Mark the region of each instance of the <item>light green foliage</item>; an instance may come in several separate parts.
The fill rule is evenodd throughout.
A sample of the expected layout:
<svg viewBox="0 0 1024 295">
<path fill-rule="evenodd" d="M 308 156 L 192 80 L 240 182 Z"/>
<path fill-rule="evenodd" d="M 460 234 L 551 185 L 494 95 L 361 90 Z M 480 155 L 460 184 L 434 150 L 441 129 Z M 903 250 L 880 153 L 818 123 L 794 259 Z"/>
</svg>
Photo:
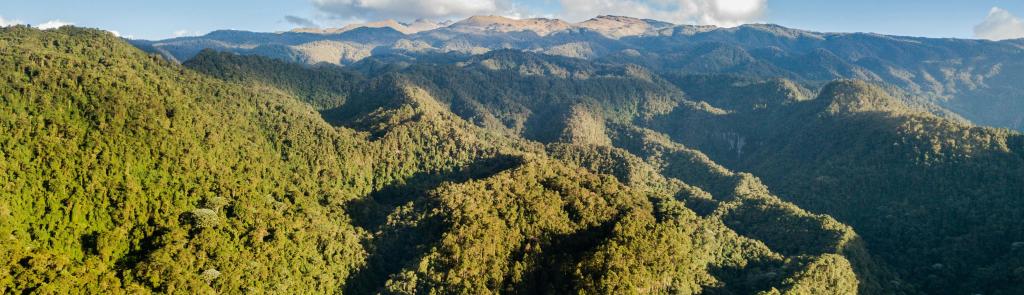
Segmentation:
<svg viewBox="0 0 1024 295">
<path fill-rule="evenodd" d="M 326 200 L 337 204 L 367 190 L 368 175 L 354 168 L 364 165 L 363 155 L 341 157 L 341 153 L 356 148 L 354 133 L 335 129 L 321 121 L 311 109 L 271 89 L 251 89 L 206 78 L 144 54 L 111 35 L 97 31 L 68 28 L 44 32 L 17 26 L 2 30 L 0 94 L 0 172 L 6 221 L 0 225 L 3 241 L 1 281 L 3 290 L 65 291 L 72 287 L 91 293 L 122 291 L 199 292 L 237 290 L 260 292 L 282 290 L 335 291 L 365 254 L 358 243 L 361 231 L 349 224 L 342 207 L 318 205 Z M 218 269 L 222 274 L 213 282 L 202 278 L 206 269 Z"/>
<path fill-rule="evenodd" d="M 856 279 L 850 271 L 851 267 L 848 261 L 840 255 L 825 255 L 808 262 L 803 262 L 806 266 L 785 282 L 791 286 L 784 294 L 800 295 L 823 294 L 857 294 L 857 287 L 858 283 Z"/>
</svg>

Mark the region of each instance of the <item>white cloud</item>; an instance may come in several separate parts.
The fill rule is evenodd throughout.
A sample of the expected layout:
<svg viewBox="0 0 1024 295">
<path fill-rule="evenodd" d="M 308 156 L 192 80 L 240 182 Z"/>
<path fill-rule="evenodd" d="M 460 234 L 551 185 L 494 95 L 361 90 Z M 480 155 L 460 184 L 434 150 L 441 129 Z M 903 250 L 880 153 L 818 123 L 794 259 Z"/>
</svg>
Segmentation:
<svg viewBox="0 0 1024 295">
<path fill-rule="evenodd" d="M 996 40 L 1014 39 L 1019 38 L 1024 38 L 1024 22 L 1018 17 L 1006 10 L 998 7 L 993 7 L 986 18 L 982 23 L 975 26 L 974 31 L 976 37 L 985 39 Z"/>
<path fill-rule="evenodd" d="M 64 26 L 75 25 L 72 23 L 59 20 L 51 20 L 40 24 L 36 25 L 37 29 L 45 30 L 56 29 Z"/>
<path fill-rule="evenodd" d="M 112 30 L 106 30 L 109 32 L 115 36 L 115 37 L 127 39 L 131 40 L 136 38 L 132 35 L 124 35 L 119 32 L 120 31 Z"/>
<path fill-rule="evenodd" d="M 392 18 L 400 20 L 411 20 L 417 18 L 450 19 L 476 15 L 496 14 L 517 18 L 525 16 L 532 17 L 539 15 L 562 18 L 575 23 L 599 15 L 608 14 L 657 19 L 679 24 L 693 24 L 732 27 L 753 22 L 763 14 L 768 4 L 768 0 L 557 0 L 561 7 L 561 11 L 536 11 L 513 0 L 312 0 L 314 6 L 333 18 L 345 20 L 377 20 Z"/>
<path fill-rule="evenodd" d="M 291 15 L 285 15 L 284 20 L 288 23 L 297 26 L 307 28 L 317 28 L 320 26 L 313 21 L 309 19 L 297 16 Z"/>
<path fill-rule="evenodd" d="M 514 18 L 535 16 L 540 15 L 564 19 L 570 21 L 582 21 L 600 15 L 615 15 L 654 19 L 684 24 L 702 24 L 724 26 L 734 26 L 758 20 L 766 9 L 768 0 L 557 0 L 561 7 L 560 11 L 537 11 L 514 0 L 313 0 L 314 6 L 330 18 L 345 21 L 371 21 L 387 19 L 410 20 L 421 18 L 434 19 L 453 19 L 477 15 L 501 15 Z"/>
<path fill-rule="evenodd" d="M 734 26 L 755 21 L 762 15 L 767 6 L 767 0 L 559 0 L 563 9 L 563 17 L 569 20 L 578 21 L 590 18 L 594 16 L 608 14 L 653 19 L 683 24 L 694 24 L 728 26 Z"/>
<path fill-rule="evenodd" d="M 0 27 L 5 27 L 17 25 L 22 24 L 22 22 L 18 20 L 11 20 L 5 19 L 2 17 L 0 17 Z"/>
<path fill-rule="evenodd" d="M 438 19 L 445 19 L 465 17 L 484 14 L 504 14 L 510 12 L 511 4 L 506 0 L 313 0 L 314 5 L 319 9 L 334 18 L 346 20 L 378 20 L 387 19 L 410 20 L 419 18 Z"/>
<path fill-rule="evenodd" d="M 182 37 L 194 36 L 198 36 L 200 34 L 197 32 L 186 30 L 179 30 L 174 32 L 173 32 L 172 36 L 175 38 Z"/>
</svg>

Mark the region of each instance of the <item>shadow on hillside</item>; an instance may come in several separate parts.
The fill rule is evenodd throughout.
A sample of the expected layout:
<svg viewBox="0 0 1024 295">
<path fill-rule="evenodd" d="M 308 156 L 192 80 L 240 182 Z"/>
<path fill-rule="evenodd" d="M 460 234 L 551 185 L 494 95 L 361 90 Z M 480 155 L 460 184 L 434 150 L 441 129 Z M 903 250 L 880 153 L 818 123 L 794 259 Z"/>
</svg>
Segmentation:
<svg viewBox="0 0 1024 295">
<path fill-rule="evenodd" d="M 528 239 L 521 245 L 519 250 L 513 252 L 511 261 L 524 263 L 529 266 L 532 261 L 531 268 L 524 273 L 522 279 L 519 283 L 513 283 L 513 278 L 506 278 L 503 293 L 514 294 L 570 294 L 579 288 L 573 284 L 577 281 L 573 276 L 576 272 L 578 263 L 611 235 L 612 231 L 622 216 L 607 221 L 599 225 L 568 234 L 555 235 L 547 242 L 543 242 L 536 239 Z"/>
<path fill-rule="evenodd" d="M 524 163 L 523 158 L 507 155 L 499 155 L 494 157 L 475 161 L 467 166 L 451 171 L 432 173 L 419 173 L 401 182 L 389 186 L 350 203 L 346 207 L 347 213 L 352 217 L 354 224 L 374 233 L 386 220 L 387 216 L 397 207 L 427 196 L 428 192 L 446 182 L 459 183 L 488 178 L 504 171 L 518 167 Z"/>
<path fill-rule="evenodd" d="M 721 294 L 755 294 L 758 292 L 768 290 L 773 287 L 781 287 L 781 279 L 788 277 L 781 261 L 752 261 L 744 267 L 730 266 L 709 266 L 709 273 L 719 280 L 721 284 L 718 286 L 711 286 L 705 287 L 702 293 L 714 295 Z"/>
<path fill-rule="evenodd" d="M 1017 135 L 1019 136 L 1014 136 L 1010 138 L 1010 144 L 1009 144 L 1011 151 L 1017 153 L 1020 157 L 1024 158 L 1024 135 Z"/>
<path fill-rule="evenodd" d="M 525 162 L 522 158 L 506 155 L 500 155 L 495 157 L 477 161 L 458 170 L 438 173 L 419 173 L 401 183 L 390 186 L 348 204 L 346 210 L 352 218 L 354 224 L 374 234 L 374 239 L 366 241 L 364 247 L 370 252 L 365 266 L 353 274 L 344 288 L 345 294 L 369 294 L 381 291 L 390 276 L 399 272 L 405 267 L 417 262 L 432 245 L 438 242 L 442 234 L 448 226 L 441 216 L 429 212 L 438 206 L 429 196 L 430 191 L 447 182 L 460 183 L 487 178 L 507 170 L 517 168 Z M 412 218 L 414 222 L 392 227 L 384 227 L 389 215 L 394 214 Z M 396 213 L 397 208 L 411 204 L 411 212 Z"/>
<path fill-rule="evenodd" d="M 375 294 L 381 291 L 390 277 L 401 272 L 404 267 L 415 265 L 431 246 L 437 243 L 444 232 L 449 227 L 439 215 L 429 213 L 433 205 L 426 200 L 415 203 L 414 208 L 415 214 L 428 215 L 412 224 L 386 229 L 375 235 L 374 239 L 367 241 L 365 247 L 369 253 L 364 266 L 352 274 L 344 287 L 344 294 Z"/>
</svg>

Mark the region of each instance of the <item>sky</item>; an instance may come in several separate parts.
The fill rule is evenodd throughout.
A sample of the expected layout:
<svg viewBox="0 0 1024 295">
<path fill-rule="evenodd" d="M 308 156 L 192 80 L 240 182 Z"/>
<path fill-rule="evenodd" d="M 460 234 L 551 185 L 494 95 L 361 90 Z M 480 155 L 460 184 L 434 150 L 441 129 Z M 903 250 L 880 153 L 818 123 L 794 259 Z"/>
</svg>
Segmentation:
<svg viewBox="0 0 1024 295">
<path fill-rule="evenodd" d="M 501 15 L 516 18 L 539 17 L 559 18 L 571 21 L 581 21 L 594 16 L 608 14 L 657 19 L 682 24 L 705 24 L 723 26 L 734 26 L 746 23 L 772 23 L 794 28 L 826 32 L 868 32 L 908 36 L 998 39 L 1024 38 L 1024 0 L 717 0 L 184 0 L 154 1 L 120 0 L 0 0 L 0 26 L 27 24 L 42 28 L 52 28 L 70 24 L 109 30 L 128 38 L 157 39 L 204 34 L 213 30 L 230 29 L 273 32 L 300 27 L 339 27 L 345 24 L 393 18 L 403 22 L 422 18 L 436 20 L 455 20 L 474 15 Z"/>
</svg>

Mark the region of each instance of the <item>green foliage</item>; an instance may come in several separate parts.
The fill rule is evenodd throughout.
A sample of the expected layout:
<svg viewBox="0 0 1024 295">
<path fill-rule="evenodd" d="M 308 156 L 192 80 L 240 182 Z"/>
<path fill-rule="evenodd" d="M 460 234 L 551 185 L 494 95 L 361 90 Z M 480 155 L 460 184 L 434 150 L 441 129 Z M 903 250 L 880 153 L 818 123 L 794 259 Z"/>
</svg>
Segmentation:
<svg viewBox="0 0 1024 295">
<path fill-rule="evenodd" d="M 328 109 L 337 107 L 345 103 L 346 99 L 359 83 L 363 83 L 365 79 L 360 74 L 329 65 L 305 67 L 298 67 L 279 60 L 258 56 L 242 56 L 235 54 L 210 50 L 205 50 L 183 64 L 188 67 L 196 69 L 208 75 L 232 82 L 273 85 L 279 89 L 287 91 L 318 109 Z"/>
<path fill-rule="evenodd" d="M 97 31 L 68 28 L 44 32 L 20 27 L 3 29 L 3 109 L 0 144 L 4 198 L 0 204 L 3 209 L 3 286 L 4 290 L 65 289 L 73 287 L 97 292 L 120 289 L 166 292 L 221 291 L 272 292 L 278 291 L 339 292 L 353 270 L 365 263 L 366 251 L 359 243 L 368 233 L 354 225 L 346 211 L 348 202 L 422 172 L 450 170 L 496 152 L 490 147 L 505 141 L 492 135 L 468 133 L 441 115 L 427 111 L 396 111 L 388 119 L 406 112 L 419 113 L 418 120 L 389 126 L 386 136 L 371 142 L 362 133 L 329 125 L 313 109 L 280 90 L 255 83 L 234 84 L 212 79 L 144 54 L 120 40 Z M 417 101 L 415 89 L 394 92 L 399 101 Z M 373 115 L 357 121 L 371 123 Z M 214 280 L 210 268 L 220 273 Z"/>
<path fill-rule="evenodd" d="M 0 179 L 4 180 L 2 205 L 5 216 L 0 231 L 4 237 L 2 288 L 11 292 L 29 291 L 54 292 L 75 288 L 91 293 L 122 291 L 199 292 L 237 290 L 268 292 L 279 290 L 335 291 L 365 254 L 358 243 L 361 231 L 350 225 L 341 207 L 319 205 L 325 200 L 338 204 L 366 190 L 369 176 L 355 167 L 363 165 L 364 156 L 340 157 L 341 153 L 358 147 L 355 134 L 323 124 L 311 109 L 270 89 L 251 89 L 206 78 L 144 54 L 111 35 L 97 31 L 68 28 L 44 32 L 17 26 L 3 30 L 0 39 L 2 114 L 0 118 Z M 215 280 L 202 274 L 210 268 L 221 272 Z"/>
<path fill-rule="evenodd" d="M 760 109 L 775 108 L 780 106 L 811 99 L 810 91 L 791 81 L 783 79 L 761 80 L 725 75 L 701 75 L 667 74 L 666 78 L 674 84 L 685 90 L 688 97 L 695 100 L 704 101 L 716 107 L 730 110 L 747 111 Z"/>
<path fill-rule="evenodd" d="M 850 266 L 849 262 L 841 256 L 829 254 L 807 261 L 792 261 L 793 264 L 802 265 L 801 269 L 791 278 L 786 280 L 787 289 L 784 294 L 800 295 L 821 294 L 858 294 L 858 282 L 853 274 L 849 272 Z"/>
<path fill-rule="evenodd" d="M 653 126 L 680 141 L 706 152 L 719 163 L 759 175 L 767 185 L 801 207 L 830 215 L 856 229 L 864 238 L 871 251 L 899 271 L 901 276 L 925 292 L 944 291 L 998 293 L 1013 289 L 1016 284 L 997 275 L 973 275 L 979 273 L 1013 273 L 1015 268 L 1007 242 L 1024 239 L 1024 230 L 1016 220 L 1021 208 L 1020 197 L 1024 192 L 1024 160 L 1015 149 L 1021 135 L 1008 130 L 977 127 L 954 120 L 942 118 L 904 104 L 885 90 L 863 82 L 841 81 L 825 86 L 817 99 L 770 110 L 758 110 L 719 115 L 696 110 L 678 110 L 665 119 L 715 127 L 703 130 L 678 128 L 669 123 Z"/>
<path fill-rule="evenodd" d="M 449 56 L 408 64 L 378 58 L 350 68 L 296 65 L 264 58 L 206 51 L 182 66 L 149 56 L 104 32 L 71 28 L 44 31 L 15 27 L 0 29 L 0 270 L 0 292 L 171 293 L 256 293 L 447 294 L 456 293 L 797 294 L 910 293 L 943 289 L 1013 294 L 1021 277 L 1019 207 L 1022 139 L 1018 133 L 970 126 L 929 115 L 866 83 L 846 81 L 829 85 L 812 101 L 807 90 L 787 80 L 753 80 L 721 76 L 672 76 L 668 81 L 638 66 L 599 63 L 504 50 L 465 58 Z M 970 278 L 957 286 L 952 278 Z"/>
<path fill-rule="evenodd" d="M 417 64 L 400 71 L 413 82 L 422 86 L 451 107 L 453 112 L 475 124 L 494 129 L 506 128 L 527 138 L 545 142 L 556 141 L 564 137 L 570 138 L 576 137 L 600 143 L 604 140 L 598 134 L 605 120 L 616 122 L 629 122 L 639 117 L 647 117 L 669 111 L 683 99 L 682 93 L 672 85 L 635 66 L 595 65 L 573 59 L 549 57 L 543 55 L 504 50 L 473 57 L 456 65 Z"/>
<path fill-rule="evenodd" d="M 401 142 L 428 142 L 399 148 L 405 150 L 447 143 L 419 137 L 416 131 L 448 126 L 476 134 L 495 134 L 484 142 L 504 142 L 498 138 L 518 133 L 515 126 L 486 120 L 512 105 L 528 116 L 515 120 L 530 121 L 543 112 L 557 115 L 521 131 L 524 135 L 549 142 L 546 154 L 566 162 L 539 161 L 545 152 L 518 141 L 501 145 L 526 149 L 525 166 L 484 164 L 444 173 L 418 175 L 397 186 L 384 186 L 351 209 L 356 222 L 375 234 L 367 243 L 370 254 L 367 264 L 345 288 L 350 293 L 419 293 L 544 292 L 615 292 L 627 290 L 644 293 L 682 292 L 751 293 L 776 287 L 785 289 L 784 278 L 801 268 L 786 267 L 775 248 L 795 257 L 815 257 L 831 253 L 857 261 L 855 269 L 843 264 L 831 265 L 856 274 L 860 289 L 871 294 L 887 287 L 891 275 L 874 263 L 850 229 L 829 218 L 813 215 L 778 200 L 749 175 L 736 174 L 714 163 L 704 154 L 687 148 L 654 131 L 634 126 L 631 122 L 656 120 L 680 103 L 685 108 L 701 106 L 683 99 L 642 113 L 616 108 L 617 96 L 638 92 L 647 97 L 680 97 L 681 92 L 670 86 L 648 87 L 663 82 L 628 67 L 595 69 L 586 63 L 511 52 L 476 57 L 458 67 L 414 65 L 380 73 L 338 108 L 321 112 L 327 120 L 365 132 L 380 140 L 402 138 Z M 586 168 L 589 172 L 614 176 L 603 181 L 628 185 L 611 191 L 633 191 L 627 196 L 592 187 L 554 194 L 549 170 L 557 171 L 559 187 L 589 183 L 566 165 Z M 631 200 L 628 206 L 571 208 L 558 203 L 579 198 L 576 192 L 604 197 L 604 203 Z M 600 99 L 579 99 L 596 81 L 621 83 L 623 89 L 601 93 Z M 545 100 L 535 100 L 524 94 L 535 93 L 538 85 L 546 87 Z M 392 162 L 398 166 L 422 161 L 418 158 Z M 494 106 L 467 111 L 465 105 Z M 220 62 L 245 62 L 243 57 Z M 744 238 L 736 232 L 765 241 Z M 255 76 L 249 81 L 269 81 Z M 460 184 L 444 185 L 445 179 Z"/>
</svg>

